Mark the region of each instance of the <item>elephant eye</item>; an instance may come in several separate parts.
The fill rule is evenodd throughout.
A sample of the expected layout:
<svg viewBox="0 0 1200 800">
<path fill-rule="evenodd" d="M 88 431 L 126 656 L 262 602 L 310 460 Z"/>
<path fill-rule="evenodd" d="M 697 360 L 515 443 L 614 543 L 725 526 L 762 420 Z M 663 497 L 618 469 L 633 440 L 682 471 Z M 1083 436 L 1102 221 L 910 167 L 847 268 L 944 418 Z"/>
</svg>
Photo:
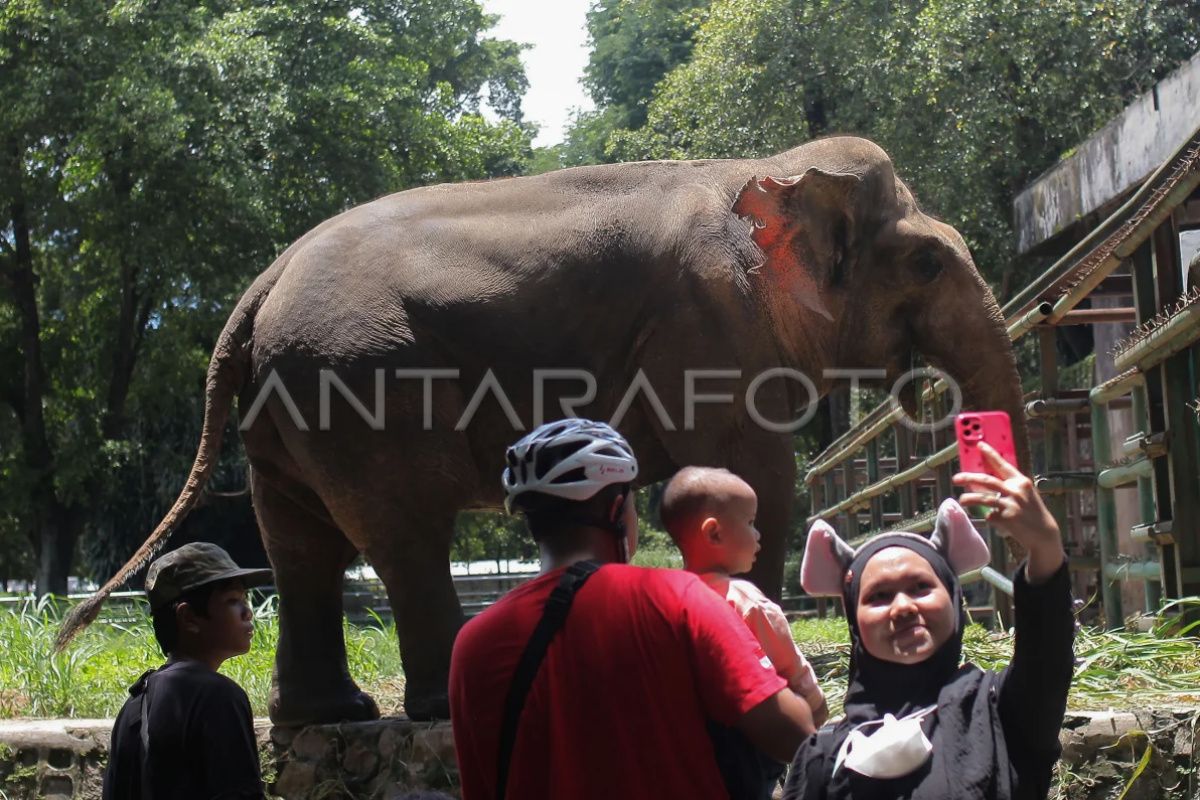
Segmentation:
<svg viewBox="0 0 1200 800">
<path fill-rule="evenodd" d="M 915 263 L 914 270 L 916 279 L 919 284 L 925 284 L 931 282 L 942 271 L 942 265 L 935 255 L 926 251 L 920 255 Z"/>
</svg>

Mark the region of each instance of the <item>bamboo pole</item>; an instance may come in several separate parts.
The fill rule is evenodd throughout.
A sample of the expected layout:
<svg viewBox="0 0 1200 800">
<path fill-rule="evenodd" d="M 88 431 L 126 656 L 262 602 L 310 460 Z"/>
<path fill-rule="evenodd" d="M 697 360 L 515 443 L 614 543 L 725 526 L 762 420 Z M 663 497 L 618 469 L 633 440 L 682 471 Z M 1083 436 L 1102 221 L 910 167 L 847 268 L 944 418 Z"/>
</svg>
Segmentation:
<svg viewBox="0 0 1200 800">
<path fill-rule="evenodd" d="M 1117 586 L 1120 581 L 1140 579 L 1144 581 L 1160 583 L 1162 564 L 1157 561 L 1139 561 L 1135 562 L 1105 561 L 1103 568 L 1103 575 L 1110 585 Z M 1110 628 L 1122 626 L 1109 624 Z M 1119 588 L 1116 592 L 1119 598 Z"/>
<path fill-rule="evenodd" d="M 1155 329 L 1145 338 L 1116 357 L 1115 364 L 1117 369 L 1125 370 L 1135 368 L 1144 371 L 1163 362 L 1168 358 L 1187 348 L 1200 337 L 1200 303 L 1193 303 Z"/>
<path fill-rule="evenodd" d="M 946 447 L 924 459 L 908 469 L 866 487 L 836 504 L 815 513 L 806 520 L 806 524 L 810 525 L 820 519 L 826 519 L 853 508 L 861 507 L 871 498 L 885 493 L 920 476 L 953 459 L 957 454 L 957 443 Z"/>
<path fill-rule="evenodd" d="M 1153 462 L 1149 459 L 1143 458 L 1128 464 L 1109 468 L 1101 471 L 1097 476 L 1097 484 L 1103 488 L 1114 489 L 1134 482 L 1141 477 L 1150 477 L 1153 473 Z"/>
<path fill-rule="evenodd" d="M 1117 399 L 1126 395 L 1133 391 L 1136 387 L 1145 385 L 1145 374 L 1135 368 L 1125 371 L 1111 379 L 1092 388 L 1089 393 L 1089 399 L 1093 405 L 1106 405 Z"/>
</svg>

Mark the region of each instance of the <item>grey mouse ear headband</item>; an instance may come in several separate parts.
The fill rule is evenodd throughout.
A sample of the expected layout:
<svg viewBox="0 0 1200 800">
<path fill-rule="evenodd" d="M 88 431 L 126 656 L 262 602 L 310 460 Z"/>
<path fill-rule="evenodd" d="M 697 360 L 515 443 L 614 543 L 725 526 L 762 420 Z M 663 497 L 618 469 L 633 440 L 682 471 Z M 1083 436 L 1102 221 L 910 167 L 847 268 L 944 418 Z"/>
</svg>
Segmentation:
<svg viewBox="0 0 1200 800">
<path fill-rule="evenodd" d="M 990 561 L 989 549 L 964 510 L 954 499 L 946 499 L 939 508 L 933 533 L 927 538 L 914 533 L 900 531 L 883 535 L 899 535 L 917 538 L 929 545 L 944 558 L 957 576 L 986 566 Z M 809 595 L 841 597 L 846 574 L 858 552 L 843 541 L 828 523 L 818 520 L 810 527 L 801 568 L 801 585 Z"/>
</svg>

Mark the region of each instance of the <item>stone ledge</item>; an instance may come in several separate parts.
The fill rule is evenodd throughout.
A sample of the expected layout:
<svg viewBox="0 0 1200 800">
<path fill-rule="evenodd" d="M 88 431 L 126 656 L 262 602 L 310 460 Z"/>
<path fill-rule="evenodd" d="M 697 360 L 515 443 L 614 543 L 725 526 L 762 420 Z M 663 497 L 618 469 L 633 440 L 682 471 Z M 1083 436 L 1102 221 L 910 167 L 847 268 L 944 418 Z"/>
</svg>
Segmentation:
<svg viewBox="0 0 1200 800">
<path fill-rule="evenodd" d="M 268 720 L 255 720 L 269 793 L 287 800 L 331 800 L 338 798 L 397 800 L 409 792 L 428 790 L 457 795 L 458 774 L 449 722 L 416 723 L 402 717 L 370 722 L 315 726 L 299 729 L 272 728 Z M 1125 800 L 1159 800 L 1192 798 L 1188 787 L 1200 717 L 1199 708 L 1168 708 L 1130 711 L 1068 711 L 1060 739 L 1064 750 L 1058 773 L 1067 780 L 1058 800 L 1112 800 L 1121 794 L 1151 744 L 1153 748 L 1148 767 L 1130 789 Z M 99 797 L 112 720 L 43 720 L 39 721 L 0 721 L 0 788 L 11 800 L 41 798 L 52 800 L 93 800 Z"/>
<path fill-rule="evenodd" d="M 69 800 L 99 798 L 113 720 L 68 720 L 3 721 L 0 725 L 0 791 L 12 798 L 44 798 L 48 800 Z"/>
<path fill-rule="evenodd" d="M 458 777 L 451 726 L 448 722 L 419 723 L 403 718 L 367 722 L 312 726 L 300 730 L 275 728 L 270 735 L 276 758 L 272 791 L 288 800 L 304 798 L 345 797 L 391 800 L 412 791 L 427 790 L 457 793 Z"/>
</svg>

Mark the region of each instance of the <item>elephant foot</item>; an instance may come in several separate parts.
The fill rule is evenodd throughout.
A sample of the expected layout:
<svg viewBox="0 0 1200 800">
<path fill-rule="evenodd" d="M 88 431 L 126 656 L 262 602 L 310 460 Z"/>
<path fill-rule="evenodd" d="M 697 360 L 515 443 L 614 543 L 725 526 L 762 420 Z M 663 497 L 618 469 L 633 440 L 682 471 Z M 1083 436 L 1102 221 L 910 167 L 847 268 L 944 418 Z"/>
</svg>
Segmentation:
<svg viewBox="0 0 1200 800">
<path fill-rule="evenodd" d="M 381 711 L 371 696 L 354 687 L 349 691 L 337 694 L 317 691 L 281 691 L 276 687 L 272 687 L 268 708 L 270 719 L 275 726 L 288 728 L 314 724 L 378 720 Z"/>
<path fill-rule="evenodd" d="M 426 692 L 410 691 L 406 690 L 404 704 L 404 712 L 411 720 L 420 721 L 449 720 L 450 715 L 448 694 L 444 690 L 436 692 Z"/>
</svg>

